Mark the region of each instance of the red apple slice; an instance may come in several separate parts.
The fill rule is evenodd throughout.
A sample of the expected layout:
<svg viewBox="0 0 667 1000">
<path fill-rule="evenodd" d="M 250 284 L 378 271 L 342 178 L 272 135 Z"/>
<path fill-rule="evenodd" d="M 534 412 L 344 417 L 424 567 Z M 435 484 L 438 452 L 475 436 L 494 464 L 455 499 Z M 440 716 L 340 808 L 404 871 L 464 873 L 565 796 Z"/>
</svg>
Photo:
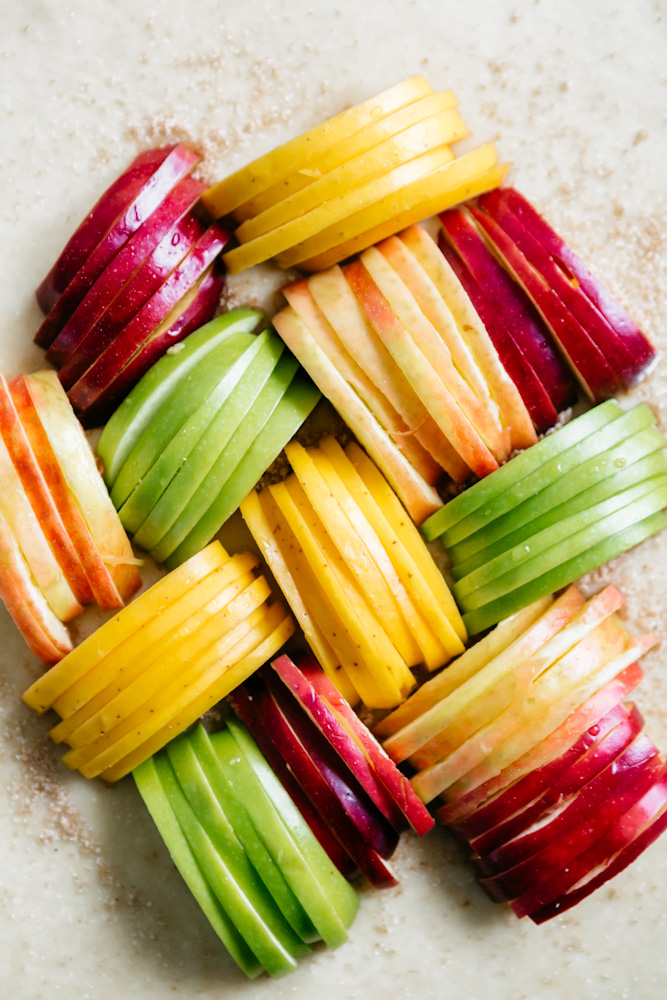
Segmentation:
<svg viewBox="0 0 667 1000">
<path fill-rule="evenodd" d="M 571 374 L 556 352 L 549 333 L 525 294 L 497 261 L 486 245 L 470 215 L 462 209 L 453 209 L 440 215 L 444 233 L 484 293 L 494 304 L 512 338 L 520 348 L 546 390 L 556 410 L 561 411 L 576 400 L 575 384 Z M 597 378 L 601 384 L 618 387 L 612 371 L 600 354 L 600 370 Z M 590 355 L 596 357 L 600 353 L 591 342 Z M 585 345 L 579 350 L 579 357 L 585 352 Z"/>
<path fill-rule="evenodd" d="M 87 258 L 92 252 L 112 224 L 127 207 L 174 147 L 173 146 L 143 151 L 104 193 L 73 234 L 52 269 L 37 289 L 36 296 L 39 305 L 45 315 L 49 312 Z"/>
<path fill-rule="evenodd" d="M 540 924 L 566 911 L 584 899 L 610 879 L 621 872 L 652 844 L 667 828 L 667 768 L 663 767 L 657 779 L 651 788 L 614 826 L 593 848 L 577 859 L 577 873 L 583 872 L 578 882 L 564 893 L 545 905 L 530 912 L 529 916 L 535 923 Z"/>
<path fill-rule="evenodd" d="M 0 432 L 37 518 L 43 529 L 52 550 L 68 581 L 77 600 L 83 604 L 92 603 L 93 597 L 82 563 L 72 542 L 51 494 L 21 422 L 4 377 L 0 373 Z"/>
<path fill-rule="evenodd" d="M 64 324 L 47 352 L 47 358 L 57 367 L 62 367 L 61 380 L 67 388 L 82 372 L 76 372 L 76 359 L 80 357 L 80 347 L 93 329 L 118 296 L 123 294 L 128 283 L 144 272 L 144 266 L 168 236 L 170 244 L 175 238 L 178 244 L 181 231 L 178 224 L 197 200 L 203 188 L 203 183 L 188 177 L 177 184 L 164 201 L 119 251 L 90 288 L 78 306 Z M 146 298 L 150 287 L 146 281 Z"/>
<path fill-rule="evenodd" d="M 131 195 L 129 200 L 96 244 L 90 245 L 88 252 L 82 254 L 76 271 L 50 310 L 35 337 L 35 342 L 44 347 L 50 345 L 64 323 L 77 307 L 93 284 L 120 249 L 160 205 L 171 190 L 195 165 L 200 159 L 198 154 L 179 144 L 156 152 L 155 165 L 143 182 L 130 185 Z M 69 243 L 80 244 L 77 232 Z M 88 218 L 95 215 L 97 206 Z M 62 254 L 68 254 L 69 245 Z"/>
<path fill-rule="evenodd" d="M 545 247 L 571 284 L 578 284 L 622 340 L 632 355 L 643 367 L 645 374 L 656 360 L 655 349 L 631 318 L 572 250 L 551 228 L 527 200 L 514 189 L 508 188 L 502 191 L 504 201 L 525 227 Z"/>
<path fill-rule="evenodd" d="M 325 851 L 341 873 L 350 880 L 358 877 L 359 871 L 357 867 L 293 776 L 281 754 L 260 722 L 257 714 L 258 700 L 250 692 L 248 681 L 230 694 L 230 700 L 235 713 L 248 728 L 278 778 Z"/>
<path fill-rule="evenodd" d="M 180 300 L 197 285 L 229 239 L 228 233 L 215 223 L 208 228 L 186 256 L 157 291 L 69 391 L 68 395 L 75 410 L 85 410 L 93 404 L 99 395 L 167 317 Z"/>
<path fill-rule="evenodd" d="M 439 247 L 445 259 L 452 269 L 472 303 L 494 346 L 506 371 L 516 386 L 538 432 L 542 433 L 557 421 L 558 414 L 544 385 L 505 325 L 503 319 L 464 263 L 441 234 Z"/>
<path fill-rule="evenodd" d="M 153 364 L 171 348 L 212 319 L 215 313 L 225 281 L 221 265 L 216 261 L 201 282 L 192 301 L 186 296 L 171 312 L 165 321 L 124 366 L 113 381 L 97 397 L 94 404 L 78 416 L 85 428 L 96 427 L 106 422 L 121 402 Z"/>
<path fill-rule="evenodd" d="M 477 808 L 485 802 L 492 802 L 494 796 L 534 770 L 548 764 L 575 744 L 581 733 L 589 727 L 595 727 L 603 717 L 622 702 L 643 678 L 643 670 L 638 662 L 634 662 L 620 672 L 567 718 L 556 730 L 517 760 L 469 792 L 466 781 L 455 783 L 448 791 L 449 802 L 440 808 L 436 814 L 437 819 L 445 825 L 456 824 L 461 820 L 473 819 Z"/>
<path fill-rule="evenodd" d="M 613 335 L 602 345 L 596 343 L 593 332 L 583 327 L 574 315 L 559 298 L 558 293 L 531 264 L 515 243 L 492 218 L 472 204 L 468 210 L 486 236 L 497 257 L 508 272 L 526 293 L 539 312 L 587 394 L 595 401 L 601 401 L 612 396 L 623 383 L 622 372 L 633 361 L 622 343 Z M 614 381 L 610 382 L 598 372 L 601 358 L 604 363 L 603 372 L 609 369 L 613 373 Z"/>
<path fill-rule="evenodd" d="M 38 588 L 34 585 L 29 569 L 4 518 L 0 511 L 0 596 L 31 651 L 39 658 L 49 664 L 56 663 L 73 648 L 66 628 L 54 615 Z"/>
</svg>

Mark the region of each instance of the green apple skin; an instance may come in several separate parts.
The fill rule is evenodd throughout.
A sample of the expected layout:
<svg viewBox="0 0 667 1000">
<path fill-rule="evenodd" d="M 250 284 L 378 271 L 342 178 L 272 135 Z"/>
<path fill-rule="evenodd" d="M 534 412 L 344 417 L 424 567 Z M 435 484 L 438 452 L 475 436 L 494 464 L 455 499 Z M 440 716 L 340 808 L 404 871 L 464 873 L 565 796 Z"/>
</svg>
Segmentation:
<svg viewBox="0 0 667 1000">
<path fill-rule="evenodd" d="M 274 400 L 289 377 L 292 359 L 284 358 L 278 365 L 270 386 L 266 386 L 251 413 L 239 428 L 178 520 L 155 550 L 171 570 L 204 547 L 233 513 L 294 435 L 321 398 L 319 391 L 303 372 L 298 370 L 274 406 Z"/>
<path fill-rule="evenodd" d="M 195 405 L 185 421 L 177 428 L 171 419 L 172 405 L 158 414 L 153 427 L 146 432 L 142 441 L 151 452 L 151 466 L 136 478 L 134 489 L 120 509 L 119 514 L 127 530 L 134 535 L 145 521 L 172 481 L 184 466 L 189 469 L 192 453 L 204 436 L 210 435 L 211 429 L 225 423 L 225 416 L 236 389 L 243 382 L 248 371 L 253 369 L 257 358 L 266 356 L 268 331 L 264 331 L 234 357 L 230 357 L 229 342 L 223 345 L 206 359 L 200 373 L 200 378 L 195 384 L 187 386 L 189 390 L 188 406 Z"/>
<path fill-rule="evenodd" d="M 209 353 L 228 337 L 237 333 L 250 334 L 260 322 L 262 314 L 256 310 L 243 308 L 234 310 L 213 320 L 190 335 L 175 353 L 164 355 L 145 375 L 120 405 L 104 428 L 97 446 L 97 454 L 105 466 L 104 477 L 107 486 L 110 490 L 135 445 L 158 411 L 171 397 L 180 383 L 200 362 Z"/>
<path fill-rule="evenodd" d="M 539 469 L 550 460 L 622 415 L 622 410 L 614 400 L 610 400 L 593 408 L 557 431 L 549 435 L 461 494 L 429 518 L 420 528 L 429 542 L 442 535 L 442 542 L 447 548 L 461 540 L 486 521 L 484 513 L 489 503 Z M 473 514 L 480 523 L 461 534 L 455 530 L 462 523 L 474 525 Z"/>
<path fill-rule="evenodd" d="M 221 378 L 231 369 L 240 372 L 235 366 L 240 363 L 240 371 L 244 367 L 240 361 L 257 338 L 248 334 L 233 334 L 228 337 L 208 354 L 199 364 L 185 375 L 163 406 L 159 409 L 137 440 L 121 469 L 111 491 L 112 500 L 117 509 L 122 509 L 132 498 L 139 485 L 149 474 L 164 452 L 215 390 Z"/>
<path fill-rule="evenodd" d="M 491 541 L 469 558 L 453 566 L 452 571 L 456 580 L 461 579 L 486 563 L 567 517 L 581 512 L 643 481 L 667 473 L 667 458 L 664 453 L 664 438 L 656 427 L 636 436 L 633 440 L 631 449 L 620 447 L 600 458 L 591 460 L 592 470 L 582 473 L 591 485 L 572 496 L 577 487 L 578 476 L 573 475 L 555 483 L 543 492 L 549 496 L 534 498 L 540 501 L 528 509 L 517 509 L 517 517 L 512 513 L 492 525 L 489 534 Z M 628 463 L 623 466 L 614 466 L 619 460 Z M 624 450 L 626 455 L 614 457 Z M 595 472 L 600 467 L 600 476 Z"/>
<path fill-rule="evenodd" d="M 322 897 L 326 906 L 321 908 L 321 917 L 316 917 L 313 911 L 309 913 L 324 941 L 331 947 L 336 947 L 347 939 L 347 929 L 351 926 L 359 906 L 359 897 L 356 891 L 338 870 L 319 843 L 246 729 L 237 719 L 229 718 L 228 723 L 228 733 L 232 735 L 235 743 L 234 749 L 229 743 L 228 736 L 223 733 L 217 733 L 210 737 L 217 755 L 219 742 L 227 740 L 227 746 L 234 755 L 235 767 L 239 768 L 242 761 L 249 766 L 243 770 L 244 777 L 256 779 L 255 788 L 260 787 L 278 814 L 284 826 L 297 846 L 313 877 L 312 887 L 313 891 L 319 886 L 318 902 Z M 254 797 L 247 796 L 248 809 L 254 804 Z M 319 921 L 326 917 L 328 926 Z"/>
<path fill-rule="evenodd" d="M 320 939 L 318 933 L 283 876 L 226 777 L 211 745 L 207 732 L 201 725 L 172 741 L 167 748 L 167 754 L 177 778 L 193 809 L 216 848 L 224 851 L 227 824 L 231 825 L 234 834 L 280 911 L 301 940 L 309 944 Z"/>
<path fill-rule="evenodd" d="M 470 634 L 474 635 L 488 628 L 541 596 L 552 593 L 588 573 L 596 569 L 660 531 L 667 525 L 667 518 L 661 509 L 610 535 L 590 548 L 562 562 L 554 569 L 510 592 L 501 598 L 473 611 L 464 613 L 463 620 Z M 658 500 L 663 507 L 665 502 Z"/>
<path fill-rule="evenodd" d="M 135 534 L 135 543 L 150 552 L 155 548 L 174 523 L 236 431 L 250 412 L 264 386 L 269 382 L 285 348 L 277 336 L 265 331 L 258 339 L 258 350 L 249 349 L 254 355 L 222 406 L 205 428 L 187 457 L 187 461 L 182 462 L 164 491 L 159 495 Z"/>
<path fill-rule="evenodd" d="M 160 777 L 161 766 L 154 758 L 150 758 L 133 771 L 135 783 L 178 870 L 216 933 L 236 963 L 249 978 L 256 978 L 265 970 L 247 945 L 222 907 L 203 874 L 174 813 Z"/>
<path fill-rule="evenodd" d="M 209 885 L 248 946 L 271 976 L 280 977 L 297 968 L 296 958 L 310 950 L 294 933 L 280 913 L 235 836 L 228 822 L 217 825 L 217 844 L 208 836 L 179 782 L 165 751 L 155 756 L 161 781 L 175 815 L 193 854 Z"/>
</svg>

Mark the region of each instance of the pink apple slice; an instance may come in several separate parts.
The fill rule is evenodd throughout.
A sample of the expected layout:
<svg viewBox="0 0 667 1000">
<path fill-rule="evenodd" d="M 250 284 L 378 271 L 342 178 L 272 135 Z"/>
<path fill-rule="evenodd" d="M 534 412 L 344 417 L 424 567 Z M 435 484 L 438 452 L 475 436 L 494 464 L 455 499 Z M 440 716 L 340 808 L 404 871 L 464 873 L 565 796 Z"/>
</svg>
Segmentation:
<svg viewBox="0 0 667 1000">
<path fill-rule="evenodd" d="M 516 386 L 538 432 L 544 432 L 557 421 L 558 414 L 546 389 L 535 371 L 526 358 L 521 348 L 513 338 L 492 301 L 487 296 L 461 259 L 441 234 L 439 242 L 440 251 L 456 276 L 470 299 L 492 342 L 508 375 Z"/>
<path fill-rule="evenodd" d="M 551 228 L 527 200 L 514 189 L 508 188 L 502 191 L 504 201 L 525 227 L 543 245 L 571 283 L 577 283 L 623 341 L 633 357 L 643 366 L 644 373 L 650 369 L 656 358 L 655 349 L 631 318 L 597 278 L 591 273 L 583 262 Z"/>
<path fill-rule="evenodd" d="M 0 432 L 22 484 L 37 518 L 43 529 L 52 550 L 77 600 L 82 604 L 92 603 L 93 596 L 81 561 L 67 531 L 38 463 L 18 414 L 4 377 L 0 374 Z"/>
<path fill-rule="evenodd" d="M 325 851 L 341 873 L 350 880 L 358 877 L 359 871 L 357 867 L 293 776 L 283 757 L 259 720 L 257 712 L 258 700 L 251 692 L 247 682 L 230 694 L 230 701 L 235 713 L 248 728 L 278 778 Z"/>
<path fill-rule="evenodd" d="M 125 397 L 154 363 L 173 346 L 177 344 L 212 319 L 215 313 L 225 281 L 221 265 L 216 261 L 201 282 L 191 302 L 186 297 L 173 309 L 165 321 L 124 366 L 113 381 L 97 397 L 94 404 L 78 416 L 84 427 L 96 427 L 106 422 Z"/>
<path fill-rule="evenodd" d="M 119 250 L 153 213 L 177 183 L 193 168 L 201 157 L 181 144 L 155 151 L 154 167 L 145 177 L 144 182 L 130 184 L 131 198 L 101 237 L 87 252 L 82 254 L 76 271 L 50 310 L 35 337 L 35 342 L 44 347 L 50 345 L 64 323 L 75 310 L 90 288 Z M 71 242 L 80 243 L 76 233 Z M 87 221 L 97 212 L 95 207 Z M 69 243 L 63 253 L 68 254 Z M 141 171 L 137 171 L 135 177 L 141 175 Z"/>
<path fill-rule="evenodd" d="M 545 388 L 556 410 L 560 411 L 573 403 L 576 398 L 575 383 L 569 370 L 557 353 L 548 330 L 526 295 L 498 262 L 486 245 L 470 215 L 464 209 L 454 209 L 440 215 L 444 233 L 484 293 L 493 303 L 503 322 Z M 600 354 L 600 384 L 605 377 L 608 385 L 618 387 L 613 372 Z M 598 356 L 597 348 L 591 343 L 591 355 Z"/>
<path fill-rule="evenodd" d="M 436 817 L 443 825 L 454 824 L 456 830 L 460 821 L 474 820 L 476 810 L 488 802 L 492 804 L 496 796 L 533 771 L 547 765 L 574 745 L 582 732 L 590 727 L 594 730 L 603 718 L 620 704 L 634 689 L 643 677 L 643 670 L 638 662 L 634 662 L 620 672 L 567 718 L 556 730 L 514 762 L 469 792 L 466 780 L 453 784 L 447 793 L 449 801 L 437 810 Z"/>
<path fill-rule="evenodd" d="M 85 411 L 94 403 L 98 396 L 167 317 L 180 300 L 197 285 L 229 239 L 228 232 L 214 223 L 206 231 L 182 261 L 130 322 L 113 340 L 106 349 L 67 393 L 75 410 Z"/>
<path fill-rule="evenodd" d="M 47 358 L 57 367 L 62 367 L 61 380 L 66 387 L 71 384 L 81 372 L 71 371 L 70 366 L 74 366 L 82 345 L 102 316 L 133 279 L 144 273 L 143 267 L 168 235 L 172 241 L 179 235 L 178 224 L 195 203 L 202 191 L 203 183 L 188 177 L 179 182 L 155 211 L 133 235 L 102 272 L 77 307 L 64 324 L 47 352 Z M 148 298 L 150 285 L 146 282 Z"/>
</svg>

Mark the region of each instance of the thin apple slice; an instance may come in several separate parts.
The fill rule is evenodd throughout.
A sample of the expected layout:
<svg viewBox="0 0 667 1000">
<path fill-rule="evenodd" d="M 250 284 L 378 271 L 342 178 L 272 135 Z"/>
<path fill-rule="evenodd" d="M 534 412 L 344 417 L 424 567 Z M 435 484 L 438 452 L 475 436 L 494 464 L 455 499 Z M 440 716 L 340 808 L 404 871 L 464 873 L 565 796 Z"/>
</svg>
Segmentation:
<svg viewBox="0 0 667 1000">
<path fill-rule="evenodd" d="M 88 290 L 82 300 L 63 325 L 47 353 L 47 357 L 58 367 L 63 367 L 61 379 L 66 386 L 70 386 L 88 365 L 80 363 L 82 345 L 102 316 L 111 306 L 117 296 L 123 295 L 125 288 L 143 269 L 144 264 L 168 234 L 174 239 L 180 221 L 196 202 L 204 187 L 202 183 L 192 178 L 185 178 L 179 182 L 152 214 L 129 239 Z"/>
<path fill-rule="evenodd" d="M 35 338 L 36 342 L 42 346 L 50 345 L 66 321 L 80 303 L 92 285 L 129 239 L 158 208 L 178 182 L 189 173 L 200 159 L 198 154 L 179 144 L 156 152 L 154 167 L 146 177 L 145 183 L 131 186 L 133 193 L 129 202 L 124 205 L 121 214 L 117 216 L 98 242 L 81 258 L 75 273 L 48 313 Z M 70 244 L 80 242 L 81 231 L 77 232 L 63 252 L 63 257 L 71 252 Z M 96 215 L 97 205 L 88 219 Z"/>
<path fill-rule="evenodd" d="M 86 260 L 92 253 L 104 236 L 127 209 L 176 147 L 169 146 L 141 152 L 130 165 L 104 193 L 90 212 L 86 216 L 66 245 L 57 261 L 38 288 L 36 294 L 37 300 L 44 314 L 48 314 Z M 42 347 L 49 345 L 39 342 Z"/>
<path fill-rule="evenodd" d="M 59 464 L 63 477 L 79 505 L 96 546 L 123 602 L 128 600 L 142 583 L 131 548 L 96 466 L 93 454 L 81 427 L 74 415 L 55 373 L 45 371 L 26 376 L 24 381 L 52 450 Z"/>
<path fill-rule="evenodd" d="M 273 316 L 273 325 L 324 395 L 341 414 L 352 431 L 369 450 L 373 458 L 384 471 L 412 517 L 419 523 L 443 505 L 437 493 L 423 478 L 406 459 L 361 399 L 340 375 L 324 353 L 309 335 L 307 327 L 290 306 Z"/>
</svg>

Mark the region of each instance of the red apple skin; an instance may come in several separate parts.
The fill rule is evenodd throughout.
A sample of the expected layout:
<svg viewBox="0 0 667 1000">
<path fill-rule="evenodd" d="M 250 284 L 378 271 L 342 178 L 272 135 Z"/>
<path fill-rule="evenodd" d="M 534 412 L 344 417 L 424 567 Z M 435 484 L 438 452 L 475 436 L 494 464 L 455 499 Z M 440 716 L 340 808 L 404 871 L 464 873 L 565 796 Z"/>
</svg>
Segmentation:
<svg viewBox="0 0 667 1000">
<path fill-rule="evenodd" d="M 436 817 L 443 825 L 456 824 L 473 815 L 476 809 L 518 779 L 537 767 L 554 760 L 567 749 L 576 743 L 581 733 L 598 722 L 634 690 L 644 675 L 640 663 L 636 662 L 626 668 L 568 717 L 558 729 L 525 755 L 498 775 L 471 792 L 449 802 L 438 810 Z"/>
<path fill-rule="evenodd" d="M 582 757 L 528 809 L 492 831 L 488 838 L 480 838 L 471 845 L 479 856 L 476 866 L 478 871 L 485 875 L 491 875 L 510 868 L 546 847 L 550 839 L 560 834 L 566 823 L 572 824 L 587 807 L 588 795 L 592 793 L 595 781 L 604 781 L 603 771 L 608 767 L 613 773 L 615 762 L 638 736 L 643 726 L 643 720 L 639 711 L 631 713 Z M 530 831 L 531 825 L 549 815 L 550 811 L 573 796 L 577 796 L 567 809 L 567 817 L 563 814 L 551 820 L 548 826 L 536 831 Z"/>
<path fill-rule="evenodd" d="M 490 896 L 497 901 L 514 902 L 513 908 L 520 917 L 563 893 L 573 883 L 575 859 L 598 841 L 618 819 L 649 790 L 662 766 L 657 749 L 646 736 L 641 736 L 616 760 L 614 765 L 595 779 L 595 792 L 588 796 L 589 809 L 583 809 L 578 822 L 559 836 L 553 837 L 547 847 L 511 868 L 489 878 L 480 879 L 480 883 Z"/>
<path fill-rule="evenodd" d="M 530 264 L 515 243 L 492 218 L 472 204 L 469 209 L 470 214 L 495 248 L 514 280 L 518 281 L 537 309 L 575 371 L 583 382 L 586 390 L 594 401 L 601 401 L 614 395 L 623 385 L 619 374 L 632 360 L 619 340 L 615 337 L 607 341 L 604 346 L 598 345 L 590 332 L 583 327 L 544 278 Z"/>
<path fill-rule="evenodd" d="M 118 252 L 86 294 L 84 298 L 62 327 L 47 353 L 47 358 L 57 367 L 62 367 L 61 380 L 65 386 L 70 385 L 86 368 L 76 370 L 76 362 L 81 352 L 81 346 L 104 314 L 129 283 L 143 275 L 143 266 L 152 256 L 155 250 L 168 235 L 174 238 L 176 226 L 190 210 L 200 195 L 204 185 L 195 179 L 187 177 L 176 185 L 164 201 Z M 150 293 L 150 282 L 146 281 L 146 298 Z"/>
<path fill-rule="evenodd" d="M 231 694 L 230 699 L 234 712 L 249 729 L 263 754 L 320 844 L 342 875 L 351 881 L 360 875 L 358 868 L 294 778 L 285 761 L 266 731 L 259 721 L 257 713 L 257 700 L 250 692 L 246 683 Z"/>
<path fill-rule="evenodd" d="M 439 247 L 471 301 L 491 340 L 507 373 L 515 384 L 529 413 L 531 419 L 538 432 L 542 433 L 555 424 L 558 418 L 558 414 L 543 384 L 504 324 L 491 301 L 487 297 L 466 266 L 441 233 L 439 239 Z"/>
<path fill-rule="evenodd" d="M 0 432 L 34 511 L 44 531 L 51 548 L 78 601 L 82 604 L 92 603 L 93 597 L 83 566 L 54 502 L 13 402 L 5 378 L 0 373 Z"/>
<path fill-rule="evenodd" d="M 95 601 L 104 610 L 115 610 L 123 607 L 124 603 L 103 560 L 78 506 L 68 487 L 41 423 L 23 376 L 19 376 L 9 382 L 10 393 L 29 442 L 56 508 L 83 567 Z"/>
<path fill-rule="evenodd" d="M 631 809 L 626 813 L 605 838 L 593 847 L 594 856 L 580 859 L 582 868 L 589 866 L 582 877 L 587 879 L 552 901 L 529 914 L 532 921 L 540 924 L 569 910 L 627 867 L 649 847 L 667 828 L 667 768 L 663 767 L 658 779 L 647 794 Z"/>
<path fill-rule="evenodd" d="M 75 412 L 81 412 L 88 409 L 133 356 L 145 343 L 174 307 L 211 265 L 229 239 L 228 233 L 216 224 L 212 224 L 159 289 L 83 375 L 67 392 Z"/>
<path fill-rule="evenodd" d="M 85 428 L 99 427 L 106 422 L 121 402 L 151 366 L 172 346 L 185 339 L 190 334 L 213 318 L 225 283 L 222 265 L 217 259 L 210 273 L 205 277 L 195 298 L 184 312 L 177 317 L 174 323 L 157 336 L 149 338 L 96 399 L 93 405 L 79 414 L 79 419 Z"/>
<path fill-rule="evenodd" d="M 632 319 L 597 278 L 591 273 L 583 262 L 555 232 L 526 199 L 513 188 L 501 189 L 503 202 L 516 216 L 526 229 L 547 251 L 570 283 L 576 282 L 613 329 L 635 359 L 641 374 L 645 374 L 657 359 L 654 347 Z"/>
<path fill-rule="evenodd" d="M 560 358 L 545 325 L 525 294 L 497 261 L 486 245 L 470 215 L 464 209 L 453 209 L 440 215 L 444 233 L 486 295 L 494 304 L 508 330 L 546 390 L 558 413 L 576 400 L 575 382 L 568 368 Z M 614 384 L 613 373 L 609 373 Z"/>
<path fill-rule="evenodd" d="M 143 184 L 139 183 L 134 195 L 98 242 L 85 254 L 75 273 L 50 310 L 35 337 L 35 342 L 44 347 L 50 345 L 62 326 L 118 251 L 150 216 L 172 189 L 199 161 L 200 156 L 181 144 L 161 151 L 156 151 L 156 165 Z"/>
</svg>

